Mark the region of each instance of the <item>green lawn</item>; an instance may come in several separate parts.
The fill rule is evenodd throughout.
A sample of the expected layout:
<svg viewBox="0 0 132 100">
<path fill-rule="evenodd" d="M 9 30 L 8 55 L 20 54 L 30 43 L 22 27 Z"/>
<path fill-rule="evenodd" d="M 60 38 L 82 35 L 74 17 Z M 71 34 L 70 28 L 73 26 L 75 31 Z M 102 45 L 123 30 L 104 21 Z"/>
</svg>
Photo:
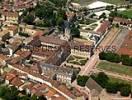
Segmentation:
<svg viewBox="0 0 132 100">
<path fill-rule="evenodd" d="M 132 9 L 130 9 L 126 10 L 118 13 L 129 18 L 132 18 Z"/>
<path fill-rule="evenodd" d="M 127 75 L 132 76 L 132 66 L 127 66 L 118 64 L 105 61 L 101 61 L 97 66 L 97 68 L 98 68 L 109 71 L 118 73 Z"/>
<path fill-rule="evenodd" d="M 109 77 L 109 82 L 115 83 L 119 82 L 118 83 L 130 84 L 132 87 L 132 82 L 128 81 L 120 80 L 122 79 L 115 78 L 111 76 L 107 76 Z"/>
</svg>

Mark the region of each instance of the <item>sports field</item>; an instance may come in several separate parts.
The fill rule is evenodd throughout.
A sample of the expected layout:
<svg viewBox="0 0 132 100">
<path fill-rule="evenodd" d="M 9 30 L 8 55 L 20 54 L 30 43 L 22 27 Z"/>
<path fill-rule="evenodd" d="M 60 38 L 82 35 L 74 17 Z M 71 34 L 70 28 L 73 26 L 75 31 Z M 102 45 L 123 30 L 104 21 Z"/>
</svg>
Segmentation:
<svg viewBox="0 0 132 100">
<path fill-rule="evenodd" d="M 108 71 L 117 73 L 122 74 L 129 75 L 127 76 L 132 76 L 132 67 L 130 66 L 121 65 L 119 64 L 113 63 L 106 61 L 101 61 L 97 66 L 97 68 L 102 69 Z"/>
</svg>

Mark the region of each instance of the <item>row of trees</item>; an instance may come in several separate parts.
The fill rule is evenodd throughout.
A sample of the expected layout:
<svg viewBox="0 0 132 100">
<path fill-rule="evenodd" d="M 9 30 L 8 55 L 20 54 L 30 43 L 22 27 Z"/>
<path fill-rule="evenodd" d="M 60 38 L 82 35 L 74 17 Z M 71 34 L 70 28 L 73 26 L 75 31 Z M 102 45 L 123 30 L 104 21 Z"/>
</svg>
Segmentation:
<svg viewBox="0 0 132 100">
<path fill-rule="evenodd" d="M 107 92 L 112 93 L 117 93 L 119 90 L 121 94 L 123 96 L 130 96 L 128 95 L 132 92 L 131 89 L 132 88 L 130 84 L 122 83 L 124 82 L 113 81 L 109 79 L 109 78 L 105 73 L 101 72 L 96 76 L 92 75 L 91 77 L 101 86 L 104 88 L 106 88 Z"/>
<path fill-rule="evenodd" d="M 102 60 L 106 60 L 112 62 L 118 63 L 122 62 L 123 65 L 132 66 L 132 57 L 129 57 L 129 55 L 121 55 L 121 56 L 115 53 L 111 52 L 102 52 L 99 54 L 99 58 Z"/>
<path fill-rule="evenodd" d="M 46 100 L 46 98 L 42 96 L 38 97 L 34 95 L 30 96 L 32 95 L 27 95 L 25 92 L 25 91 L 20 92 L 16 87 L 12 86 L 11 87 L 4 85 L 0 85 L 0 98 L 3 100 Z M 18 95 L 21 94 L 23 95 Z"/>
</svg>

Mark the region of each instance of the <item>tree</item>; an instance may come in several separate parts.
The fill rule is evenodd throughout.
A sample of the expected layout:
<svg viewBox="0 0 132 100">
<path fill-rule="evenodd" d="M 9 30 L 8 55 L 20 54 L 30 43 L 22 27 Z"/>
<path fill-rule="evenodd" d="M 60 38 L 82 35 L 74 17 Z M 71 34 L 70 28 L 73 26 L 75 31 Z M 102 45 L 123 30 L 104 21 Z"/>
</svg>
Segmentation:
<svg viewBox="0 0 132 100">
<path fill-rule="evenodd" d="M 129 96 L 131 92 L 131 86 L 128 84 L 124 85 L 126 86 L 120 87 L 120 92 L 122 96 Z"/>
<path fill-rule="evenodd" d="M 132 65 L 131 62 L 131 57 L 130 59 L 129 55 L 121 55 L 121 60 L 123 65 L 131 66 Z"/>
<path fill-rule="evenodd" d="M 99 17 L 99 19 L 103 18 L 104 20 L 106 18 L 106 14 L 104 13 L 102 13 Z"/>
<path fill-rule="evenodd" d="M 26 16 L 25 15 L 23 21 L 28 24 L 32 25 L 35 18 L 34 15 L 30 14 Z"/>
<path fill-rule="evenodd" d="M 106 60 L 106 53 L 105 52 L 101 52 L 100 54 L 99 52 L 99 58 L 102 60 Z"/>
<path fill-rule="evenodd" d="M 90 14 L 90 18 L 92 18 L 96 16 L 96 14 L 94 12 L 91 16 Z"/>
<path fill-rule="evenodd" d="M 58 26 L 62 26 L 64 23 L 64 21 L 62 17 L 59 17 L 56 22 L 56 23 Z"/>
<path fill-rule="evenodd" d="M 109 82 L 106 86 L 106 88 L 107 92 L 112 93 L 117 93 L 118 90 L 119 92 L 119 84 L 117 83 Z"/>
<path fill-rule="evenodd" d="M 114 17 L 117 16 L 117 11 L 111 11 L 109 15 L 110 17 Z"/>
<path fill-rule="evenodd" d="M 80 37 L 80 32 L 78 28 L 74 27 L 72 28 L 71 29 L 71 33 L 72 37 Z"/>
<path fill-rule="evenodd" d="M 106 6 L 106 10 L 112 10 L 114 7 L 115 6 Z"/>
<path fill-rule="evenodd" d="M 102 87 L 106 87 L 106 83 L 107 84 L 109 79 L 107 75 L 103 72 L 100 72 L 95 79 L 99 85 L 100 84 Z"/>
<path fill-rule="evenodd" d="M 38 100 L 47 100 L 46 97 L 42 96 L 39 96 Z"/>
<path fill-rule="evenodd" d="M 107 61 L 119 63 L 121 60 L 120 56 L 118 54 L 110 52 L 102 52 L 99 54 L 99 58 L 102 60 L 107 60 Z"/>
<path fill-rule="evenodd" d="M 77 78 L 77 84 L 83 87 L 84 87 L 86 83 L 89 78 L 88 76 L 80 76 L 80 74 Z"/>
<path fill-rule="evenodd" d="M 44 3 L 46 4 L 38 5 L 35 9 L 35 15 L 41 19 L 48 19 L 52 17 L 53 17 L 53 13 L 54 9 L 53 6 L 48 3 Z"/>
</svg>

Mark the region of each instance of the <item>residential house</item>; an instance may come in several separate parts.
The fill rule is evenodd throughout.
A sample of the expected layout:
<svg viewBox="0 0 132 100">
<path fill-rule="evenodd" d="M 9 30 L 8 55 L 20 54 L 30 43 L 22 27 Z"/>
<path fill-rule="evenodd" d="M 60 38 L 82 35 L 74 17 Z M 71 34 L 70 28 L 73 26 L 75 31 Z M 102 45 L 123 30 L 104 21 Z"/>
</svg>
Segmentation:
<svg viewBox="0 0 132 100">
<path fill-rule="evenodd" d="M 3 11 L 2 14 L 2 18 L 6 23 L 13 24 L 18 24 L 19 20 L 19 14 L 17 12 L 7 11 Z"/>
<path fill-rule="evenodd" d="M 1 31 L 0 32 L 0 41 L 6 41 L 8 38 L 9 40 L 10 34 L 8 30 L 3 30 Z"/>
<path fill-rule="evenodd" d="M 91 100 L 113 100 L 111 98 L 103 88 L 95 81 L 91 78 L 90 77 L 86 83 L 86 89 L 87 87 L 90 91 L 90 94 Z"/>
<path fill-rule="evenodd" d="M 35 59 L 39 61 L 39 60 L 42 61 L 42 60 L 46 62 L 47 63 L 49 63 L 55 65 L 60 65 L 70 54 L 70 47 L 67 41 L 61 40 L 58 38 L 50 36 L 45 36 L 47 37 L 42 36 L 40 37 L 34 37 L 34 39 L 29 43 L 27 48 L 30 50 L 32 50 L 32 56 L 34 59 L 35 61 Z"/>
<path fill-rule="evenodd" d="M 131 20 L 119 17 L 114 17 L 113 22 L 113 24 L 123 25 L 130 26 L 132 25 L 132 21 Z"/>
<path fill-rule="evenodd" d="M 50 31 L 47 29 L 41 29 L 43 30 L 39 29 L 34 29 L 36 28 L 32 25 L 27 25 L 21 24 L 19 30 L 21 32 L 26 33 L 31 36 L 35 37 L 36 36 L 41 36 L 48 32 Z"/>
<path fill-rule="evenodd" d="M 21 48 L 19 47 L 23 45 L 21 44 L 23 44 L 21 40 L 17 38 L 13 39 L 10 39 L 9 41 L 9 45 L 8 43 L 7 48 L 9 49 L 10 55 L 9 53 L 10 56 L 14 54 L 14 53 Z"/>
<path fill-rule="evenodd" d="M 110 27 L 110 22 L 108 21 L 102 21 L 99 26 L 95 29 L 95 32 L 97 36 L 101 37 L 107 32 Z"/>
<path fill-rule="evenodd" d="M 19 87 L 21 86 L 25 83 L 18 77 L 16 77 L 13 79 L 12 80 L 10 83 L 10 85 L 12 85 L 19 89 L 20 90 L 21 90 L 23 89 Z"/>
<path fill-rule="evenodd" d="M 12 73 L 7 73 L 5 77 L 5 83 L 8 84 L 16 77 L 16 75 Z"/>
<path fill-rule="evenodd" d="M 53 49 L 58 49 L 56 48 L 62 45 L 66 44 L 66 41 L 59 39 L 59 37 L 49 36 L 42 36 L 38 39 L 40 39 L 42 46 L 47 48 L 47 46 L 49 50 L 50 48 Z"/>
<path fill-rule="evenodd" d="M 70 42 L 71 50 L 71 54 L 77 56 L 83 57 L 90 58 L 93 54 L 94 43 L 90 41 L 86 40 L 80 39 L 75 38 L 74 40 Z"/>
<path fill-rule="evenodd" d="M 0 66 L 5 66 L 6 65 L 6 61 L 8 58 L 6 55 L 0 54 Z"/>
<path fill-rule="evenodd" d="M 68 68 L 61 67 L 50 64 L 48 64 L 44 62 L 40 62 L 40 66 L 42 70 L 42 74 L 43 74 L 51 78 L 52 79 L 59 81 L 63 83 L 71 84 L 72 80 L 73 82 L 74 76 L 73 78 L 74 74 L 74 73 L 72 69 Z"/>
<path fill-rule="evenodd" d="M 3 30 L 8 30 L 10 34 L 10 36 L 13 36 L 17 34 L 18 32 L 18 27 L 14 25 L 9 26 L 3 27 Z"/>
</svg>

